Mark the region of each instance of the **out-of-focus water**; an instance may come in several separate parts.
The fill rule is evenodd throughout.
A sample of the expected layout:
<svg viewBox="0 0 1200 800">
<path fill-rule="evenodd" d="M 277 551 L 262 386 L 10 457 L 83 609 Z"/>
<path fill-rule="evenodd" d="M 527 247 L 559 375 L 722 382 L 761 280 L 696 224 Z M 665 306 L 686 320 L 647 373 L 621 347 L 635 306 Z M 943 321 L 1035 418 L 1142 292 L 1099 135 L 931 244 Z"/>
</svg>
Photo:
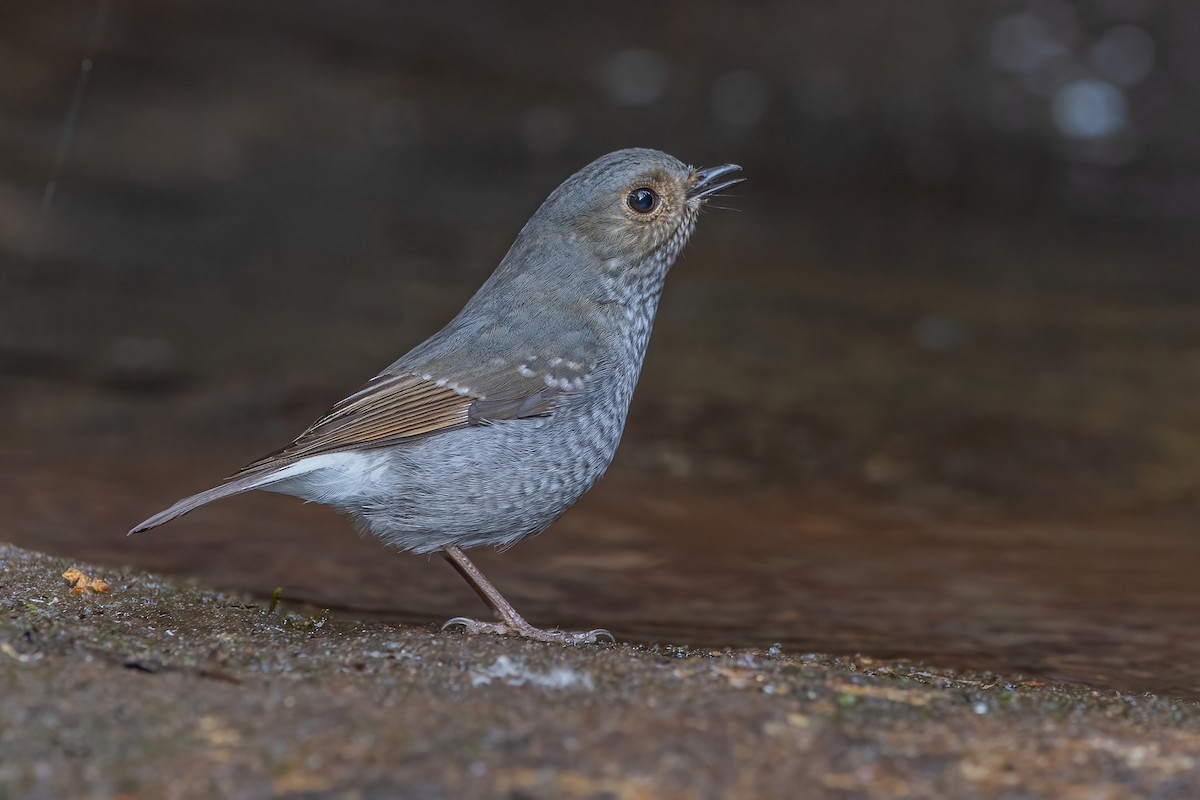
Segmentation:
<svg viewBox="0 0 1200 800">
<path fill-rule="evenodd" d="M 497 584 L 536 623 L 610 627 L 619 637 L 716 646 L 780 642 L 790 649 L 894 655 L 1200 697 L 1196 516 L 1200 485 L 1200 334 L 1194 93 L 1187 52 L 1172 35 L 1194 19 L 1193 3 L 1042 4 L 1027 12 L 935 1 L 890 18 L 874 3 L 818 11 L 785 3 L 756 15 L 714 4 L 636 6 L 644 27 L 631 33 L 616 7 L 599 16 L 441 6 L 404 10 L 365 1 L 339 5 L 111 4 L 97 47 L 88 49 L 97 3 L 29 4 L 0 12 L 0 409 L 0 539 L 58 554 L 195 575 L 212 584 L 402 620 L 434 621 L 478 610 L 478 600 L 441 561 L 384 553 L 326 510 L 275 497 L 241 497 L 134 540 L 123 534 L 135 522 L 292 438 L 326 407 L 443 324 L 488 274 L 528 215 L 561 178 L 602 152 L 628 145 L 660 146 L 697 163 L 742 162 L 750 180 L 708 215 L 671 278 L 625 440 L 609 478 L 545 536 L 478 560 Z M 91 52 L 91 72 L 51 205 L 42 205 L 82 57 Z"/>
<path fill-rule="evenodd" d="M 773 283 L 721 268 L 729 256 L 700 237 L 673 279 L 621 450 L 608 478 L 550 531 L 503 554 L 477 553 L 481 566 L 522 611 L 538 623 L 611 628 L 620 638 L 713 646 L 782 643 L 790 650 L 868 653 L 1091 682 L 1121 688 L 1200 697 L 1193 624 L 1200 609 L 1196 499 L 1194 351 L 1199 318 L 1186 306 L 999 292 L 915 282 L 876 296 L 874 279 L 833 277 L 816 268 Z M 288 309 L 201 325 L 180 351 L 224 355 L 205 366 L 177 356 L 159 364 L 145 343 L 126 342 L 131 362 L 76 353 L 14 361 L 0 394 L 18 425 L 1 450 L 0 514 L 6 541 L 83 559 L 161 569 L 264 595 L 280 585 L 287 599 L 399 620 L 432 622 L 485 609 L 442 560 L 387 553 L 330 511 L 276 496 L 246 497 L 213 505 L 153 533 L 126 538 L 129 526 L 285 441 L 376 367 L 368 356 L 393 325 L 386 313 L 368 314 L 353 325 L 313 304 L 307 322 Z M 927 320 L 919 308 L 958 308 L 957 323 Z M 950 331 L 950 346 L 931 349 L 927 341 Z"/>
<path fill-rule="evenodd" d="M 796 495 L 782 488 L 748 491 L 703 491 L 669 480 L 644 481 L 618 471 L 549 532 L 503 553 L 473 552 L 488 576 L 537 624 L 610 628 L 619 639 L 715 647 L 780 643 L 791 652 L 853 652 L 1092 683 L 1119 689 L 1200 698 L 1197 644 L 1190 634 L 1200 603 L 1193 567 L 1200 550 L 1189 516 L 1099 516 L 1094 518 L 1012 521 L 980 515 L 949 515 L 816 494 Z M 269 495 L 220 503 L 148 535 L 125 538 L 124 528 L 232 463 L 200 446 L 170 452 L 57 454 L 53 457 L 6 451 L 5 463 L 22 468 L 7 478 L 0 500 L 6 541 L 110 564 L 131 564 L 198 577 L 207 583 L 267 595 L 279 585 L 286 599 L 351 613 L 433 624 L 461 614 L 487 614 L 473 594 L 441 559 L 389 553 L 325 509 Z"/>
</svg>

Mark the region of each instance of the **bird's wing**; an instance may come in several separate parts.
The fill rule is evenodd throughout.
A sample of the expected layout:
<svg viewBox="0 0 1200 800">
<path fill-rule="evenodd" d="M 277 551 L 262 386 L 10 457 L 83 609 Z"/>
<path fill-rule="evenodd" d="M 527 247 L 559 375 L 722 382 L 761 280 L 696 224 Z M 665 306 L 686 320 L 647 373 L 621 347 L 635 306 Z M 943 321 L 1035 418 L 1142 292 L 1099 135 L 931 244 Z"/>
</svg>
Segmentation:
<svg viewBox="0 0 1200 800">
<path fill-rule="evenodd" d="M 537 369 L 525 364 L 472 377 L 469 386 L 463 376 L 441 377 L 435 374 L 382 373 L 332 408 L 289 445 L 242 468 L 234 478 L 295 462 L 302 458 L 337 451 L 374 448 L 433 433 L 506 420 L 548 416 L 568 398 L 583 391 L 591 366 L 554 358 Z"/>
<path fill-rule="evenodd" d="M 450 377 L 436 377 L 439 372 L 423 371 L 416 373 L 392 367 L 335 406 L 290 445 L 247 466 L 220 485 L 184 499 L 133 528 L 131 534 L 151 529 L 215 500 L 270 485 L 284 468 L 306 457 L 340 451 L 381 447 L 416 437 L 469 426 L 550 415 L 570 397 L 585 392 L 591 368 L 581 362 L 551 359 L 538 370 L 529 365 L 539 361 L 530 357 L 515 368 L 472 373 L 470 387 L 464 386 L 464 377 L 449 369 Z"/>
</svg>

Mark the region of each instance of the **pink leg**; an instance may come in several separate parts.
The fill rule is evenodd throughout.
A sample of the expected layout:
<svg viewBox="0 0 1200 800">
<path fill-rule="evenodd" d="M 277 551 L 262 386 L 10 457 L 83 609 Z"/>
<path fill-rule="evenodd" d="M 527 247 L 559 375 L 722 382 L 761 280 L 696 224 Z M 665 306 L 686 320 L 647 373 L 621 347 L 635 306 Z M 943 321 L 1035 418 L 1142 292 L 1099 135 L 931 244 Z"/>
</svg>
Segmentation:
<svg viewBox="0 0 1200 800">
<path fill-rule="evenodd" d="M 444 557 L 492 609 L 500 621 L 495 623 L 483 622 L 463 617 L 452 618 L 443 625 L 443 629 L 453 626 L 462 626 L 468 634 L 488 633 L 517 636 L 541 641 L 568 644 L 581 644 L 594 643 L 603 638 L 613 642 L 613 636 L 606 630 L 598 629 L 587 632 L 569 632 L 539 629 L 527 622 L 486 578 L 476 565 L 470 561 L 458 546 L 448 546 L 443 551 Z"/>
</svg>

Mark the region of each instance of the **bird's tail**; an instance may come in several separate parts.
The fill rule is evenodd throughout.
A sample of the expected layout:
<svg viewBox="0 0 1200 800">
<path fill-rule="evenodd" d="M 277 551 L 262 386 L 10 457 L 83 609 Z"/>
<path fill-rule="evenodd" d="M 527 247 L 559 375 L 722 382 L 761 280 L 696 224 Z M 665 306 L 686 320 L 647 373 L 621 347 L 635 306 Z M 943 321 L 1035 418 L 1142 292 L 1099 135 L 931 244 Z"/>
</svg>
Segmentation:
<svg viewBox="0 0 1200 800">
<path fill-rule="evenodd" d="M 234 478 L 220 485 L 181 500 L 177 502 L 169 508 L 153 516 L 139 524 L 129 531 L 130 535 L 142 532 L 154 528 L 190 512 L 198 507 L 214 501 L 263 487 L 281 480 L 284 476 L 280 475 L 278 469 L 265 472 L 259 472 Z"/>
</svg>

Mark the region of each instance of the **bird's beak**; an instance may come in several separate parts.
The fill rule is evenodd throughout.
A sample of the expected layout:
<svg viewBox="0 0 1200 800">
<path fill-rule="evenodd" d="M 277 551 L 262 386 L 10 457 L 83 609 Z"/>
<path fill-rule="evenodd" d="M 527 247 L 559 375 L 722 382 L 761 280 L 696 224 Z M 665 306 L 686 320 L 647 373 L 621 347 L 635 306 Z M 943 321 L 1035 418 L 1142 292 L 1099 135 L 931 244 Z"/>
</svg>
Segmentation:
<svg viewBox="0 0 1200 800">
<path fill-rule="evenodd" d="M 694 182 L 687 192 L 688 199 L 700 199 L 712 195 L 739 183 L 745 180 L 742 176 L 725 180 L 721 179 L 734 173 L 741 171 L 741 166 L 734 164 L 726 164 L 720 166 L 705 168 L 694 171 Z"/>
</svg>

